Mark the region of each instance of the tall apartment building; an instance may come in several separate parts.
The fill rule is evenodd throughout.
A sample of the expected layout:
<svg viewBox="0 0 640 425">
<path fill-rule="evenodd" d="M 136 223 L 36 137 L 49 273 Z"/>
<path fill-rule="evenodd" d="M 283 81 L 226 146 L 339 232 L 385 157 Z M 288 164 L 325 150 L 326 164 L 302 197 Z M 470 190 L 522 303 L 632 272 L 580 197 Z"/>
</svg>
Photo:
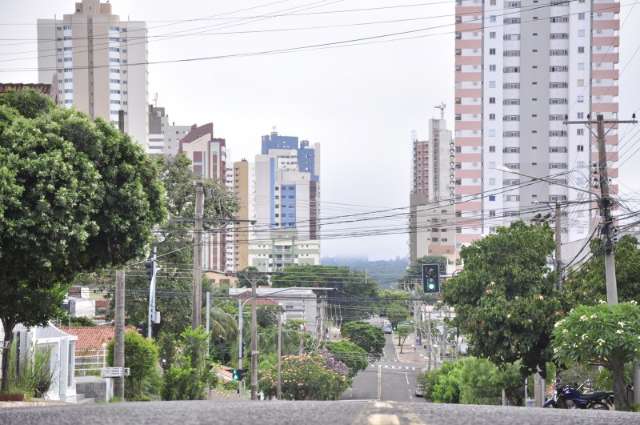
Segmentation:
<svg viewBox="0 0 640 425">
<path fill-rule="evenodd" d="M 255 214 L 256 224 L 252 232 L 249 249 L 249 264 L 263 271 L 273 271 L 280 270 L 291 264 L 320 264 L 319 218 L 320 208 L 320 144 L 310 145 L 308 141 L 299 141 L 298 137 L 284 136 L 272 131 L 270 135 L 263 136 L 261 154 L 256 156 L 255 165 Z"/>
<path fill-rule="evenodd" d="M 224 186 L 226 177 L 226 143 L 225 139 L 214 137 L 214 130 L 213 123 L 208 123 L 199 127 L 194 125 L 191 129 L 180 141 L 179 152 L 184 154 L 192 163 L 194 175 L 203 179 L 215 180 Z M 202 266 L 204 271 L 213 271 L 224 272 L 226 267 L 226 236 L 224 231 L 218 231 L 211 230 L 203 234 Z"/>
<path fill-rule="evenodd" d="M 410 214 L 409 218 L 410 234 L 410 259 L 413 263 L 419 258 L 426 256 L 443 256 L 447 258 L 448 272 L 453 271 L 456 263 L 456 248 L 455 244 L 456 226 L 453 201 L 454 197 L 454 175 L 453 170 L 454 146 L 451 131 L 447 129 L 446 122 L 443 118 L 429 120 L 429 139 L 425 141 L 413 140 L 412 187 L 410 195 Z"/>
<path fill-rule="evenodd" d="M 112 5 L 95 0 L 83 0 L 75 4 L 75 13 L 63 15 L 62 19 L 39 19 L 37 25 L 38 47 L 38 78 L 40 83 L 55 83 L 59 92 L 58 104 L 73 107 L 94 119 L 99 117 L 118 125 L 118 110 L 124 110 L 125 131 L 141 145 L 147 145 L 147 117 L 147 31 L 145 22 L 131 21 L 121 21 L 118 15 L 112 14 Z"/>
<path fill-rule="evenodd" d="M 226 271 L 236 273 L 245 269 L 249 266 L 249 236 L 250 222 L 253 216 L 253 197 L 251 196 L 253 191 L 252 166 L 247 160 L 243 160 L 234 162 L 232 167 L 227 168 L 227 187 L 230 192 L 234 194 L 238 207 L 235 217 L 238 221 L 229 225 L 227 233 L 226 244 Z"/>
<path fill-rule="evenodd" d="M 193 126 L 185 125 L 175 125 L 175 123 L 169 123 L 169 117 L 164 107 L 159 107 L 152 105 L 148 105 L 148 121 L 149 125 L 148 134 L 147 153 L 157 155 L 162 155 L 167 157 L 174 156 L 178 153 L 180 140 L 190 132 Z"/>
<path fill-rule="evenodd" d="M 530 217 L 525 210 L 542 202 L 585 200 L 585 194 L 570 188 L 545 183 L 525 184 L 530 178 L 506 172 L 505 168 L 527 175 L 556 179 L 558 183 L 589 189 L 590 163 L 597 158 L 597 147 L 587 128 L 562 124 L 565 117 L 575 120 L 602 114 L 607 118 L 616 118 L 618 110 L 619 3 L 615 0 L 573 1 L 549 0 L 456 0 L 455 67 L 455 141 L 456 215 L 468 219 L 457 235 L 458 246 L 471 242 L 514 220 Z M 592 217 L 586 211 L 573 211 L 562 223 L 564 242 L 571 242 L 588 236 Z M 617 179 L 618 135 L 614 128 L 607 135 L 609 175 Z M 505 186 L 513 186 L 513 190 L 502 193 Z M 614 181 L 612 192 L 618 192 Z"/>
</svg>

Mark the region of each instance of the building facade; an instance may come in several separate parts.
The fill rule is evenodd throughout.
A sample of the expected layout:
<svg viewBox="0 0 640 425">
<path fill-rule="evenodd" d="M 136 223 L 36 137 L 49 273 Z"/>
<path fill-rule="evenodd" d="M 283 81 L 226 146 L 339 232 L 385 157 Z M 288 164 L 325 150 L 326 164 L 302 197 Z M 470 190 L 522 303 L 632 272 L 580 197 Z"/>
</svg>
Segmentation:
<svg viewBox="0 0 640 425">
<path fill-rule="evenodd" d="M 147 43 L 147 31 L 145 22 L 121 21 L 117 15 L 112 14 L 112 5 L 98 0 L 83 0 L 75 4 L 75 13 L 63 15 L 62 19 L 39 19 L 37 23 L 39 83 L 56 83 L 59 104 L 76 109 L 87 114 L 93 119 L 100 118 L 117 125 L 119 110 L 124 110 L 124 130 L 136 141 L 142 145 L 147 143 Z"/>
<path fill-rule="evenodd" d="M 528 219 L 541 202 L 584 201 L 585 193 L 561 185 L 590 189 L 591 162 L 597 158 L 597 144 L 587 128 L 562 124 L 565 119 L 582 120 L 602 113 L 606 119 L 617 118 L 618 108 L 619 2 L 610 0 L 568 1 L 553 0 L 542 5 L 536 0 L 511 1 L 497 0 L 456 0 L 455 65 L 455 174 L 456 217 L 466 219 L 456 234 L 458 248 L 518 219 Z M 585 208 L 574 208 L 562 220 L 562 239 L 567 243 L 588 237 L 593 217 Z M 618 132 L 613 128 L 607 136 L 609 175 L 613 180 L 612 192 L 617 193 Z M 531 183 L 524 175 L 551 178 L 559 184 Z"/>
<path fill-rule="evenodd" d="M 263 136 L 261 154 L 255 157 L 255 188 L 254 199 L 256 224 L 252 228 L 249 250 L 249 265 L 257 267 L 262 271 L 280 270 L 290 264 L 320 264 L 319 218 L 320 208 L 320 144 L 310 145 L 308 141 L 299 141 L 298 137 L 284 136 L 272 131 L 270 135 Z"/>
<path fill-rule="evenodd" d="M 227 187 L 230 192 L 234 194 L 238 207 L 235 217 L 237 221 L 229 226 L 227 234 L 227 242 L 226 271 L 235 273 L 246 269 L 249 265 L 249 236 L 250 222 L 253 216 L 253 199 L 252 195 L 253 189 L 252 167 L 248 160 L 244 160 L 234 162 L 232 167 L 228 168 L 227 177 Z"/>
<path fill-rule="evenodd" d="M 226 141 L 222 138 L 215 138 L 213 123 L 208 123 L 201 126 L 192 126 L 191 130 L 179 141 L 179 152 L 183 154 L 191 161 L 194 174 L 196 178 L 215 180 L 225 187 L 226 175 Z M 216 228 L 204 232 L 202 237 L 203 243 L 202 255 L 203 253 L 202 266 L 204 271 L 214 271 L 223 272 L 226 267 L 226 231 Z"/>
<path fill-rule="evenodd" d="M 454 175 L 453 171 L 454 147 L 451 131 L 447 129 L 446 122 L 443 118 L 429 120 L 429 139 L 425 141 L 413 140 L 412 187 L 410 195 L 410 259 L 413 263 L 419 258 L 426 256 L 443 256 L 447 258 L 448 272 L 453 271 L 456 263 L 456 250 L 455 246 L 456 226 L 454 210 Z"/>
<path fill-rule="evenodd" d="M 183 125 L 176 125 L 169 122 L 169 117 L 164 107 L 159 107 L 152 105 L 148 105 L 148 121 L 149 125 L 147 151 L 149 154 L 160 155 L 167 157 L 175 156 L 179 150 L 179 141 L 190 132 L 193 126 Z"/>
</svg>

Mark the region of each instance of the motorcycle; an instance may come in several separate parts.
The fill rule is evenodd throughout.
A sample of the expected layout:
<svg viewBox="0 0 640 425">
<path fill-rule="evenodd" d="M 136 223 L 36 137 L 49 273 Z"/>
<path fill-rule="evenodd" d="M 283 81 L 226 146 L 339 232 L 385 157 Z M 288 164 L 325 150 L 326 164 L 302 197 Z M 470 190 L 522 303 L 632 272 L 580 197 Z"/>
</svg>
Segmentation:
<svg viewBox="0 0 640 425">
<path fill-rule="evenodd" d="M 544 403 L 544 407 L 549 408 L 582 409 L 609 410 L 614 403 L 614 393 L 603 391 L 589 392 L 581 392 L 582 388 L 589 384 L 588 380 L 579 386 L 575 385 L 562 385 L 557 381 L 554 387 L 554 391 L 553 396 Z"/>
</svg>

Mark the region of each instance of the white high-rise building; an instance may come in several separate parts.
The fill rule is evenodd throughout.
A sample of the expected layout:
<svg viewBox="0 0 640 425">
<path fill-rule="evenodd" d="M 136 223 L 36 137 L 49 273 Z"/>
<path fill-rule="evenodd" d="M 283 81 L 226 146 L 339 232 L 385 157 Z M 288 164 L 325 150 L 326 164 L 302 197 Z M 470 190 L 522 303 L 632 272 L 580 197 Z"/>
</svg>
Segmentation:
<svg viewBox="0 0 640 425">
<path fill-rule="evenodd" d="M 171 157 L 177 155 L 180 147 L 180 140 L 188 134 L 192 129 L 194 125 L 177 125 L 169 122 L 169 117 L 164 107 L 158 107 L 153 105 L 149 105 L 148 110 L 148 118 L 149 126 L 147 152 L 154 155 L 162 155 L 166 157 Z"/>
<path fill-rule="evenodd" d="M 412 181 L 412 187 L 410 195 L 410 219 L 409 223 L 410 243 L 410 259 L 412 263 L 423 256 L 441 256 L 447 258 L 447 272 L 452 272 L 455 267 L 457 256 L 455 241 L 456 223 L 454 213 L 454 177 L 453 164 L 454 146 L 451 131 L 447 128 L 445 119 L 430 119 L 429 124 L 429 139 L 424 141 L 413 140 Z"/>
<path fill-rule="evenodd" d="M 455 187 L 457 219 L 466 223 L 457 230 L 457 248 L 492 232 L 498 226 L 507 225 L 514 220 L 531 218 L 531 211 L 542 203 L 586 200 L 589 195 L 562 185 L 590 189 L 591 162 L 597 158 L 597 145 L 589 130 L 581 126 L 566 126 L 562 120 L 582 120 L 602 113 L 606 119 L 616 118 L 618 113 L 619 3 L 614 0 L 575 1 L 557 0 L 456 0 L 455 67 Z M 571 207 L 562 221 L 562 238 L 565 243 L 589 237 L 593 217 L 587 207 Z M 609 176 L 613 178 L 612 193 L 617 193 L 618 134 L 613 128 L 606 137 Z M 526 176 L 552 177 L 559 185 L 538 182 L 530 185 Z M 506 186 L 513 186 L 513 190 L 505 191 Z"/>
<path fill-rule="evenodd" d="M 320 144 L 310 146 L 308 141 L 299 141 L 297 137 L 281 136 L 274 132 L 262 138 L 262 150 L 255 160 L 255 223 L 249 245 L 249 265 L 255 267 L 264 272 L 281 270 L 291 264 L 320 265 L 319 219 L 320 206 Z"/>
<path fill-rule="evenodd" d="M 39 19 L 37 27 L 38 45 L 38 77 L 40 83 L 54 83 L 59 92 L 58 99 L 60 105 L 73 107 L 95 119 L 100 118 L 117 125 L 119 109 L 124 111 L 124 129 L 134 140 L 146 147 L 147 143 L 148 120 L 147 109 L 148 102 L 147 53 L 147 31 L 145 22 L 121 21 L 117 15 L 112 14 L 112 5 L 95 0 L 83 0 L 75 4 L 75 13 L 63 15 L 62 19 Z"/>
</svg>

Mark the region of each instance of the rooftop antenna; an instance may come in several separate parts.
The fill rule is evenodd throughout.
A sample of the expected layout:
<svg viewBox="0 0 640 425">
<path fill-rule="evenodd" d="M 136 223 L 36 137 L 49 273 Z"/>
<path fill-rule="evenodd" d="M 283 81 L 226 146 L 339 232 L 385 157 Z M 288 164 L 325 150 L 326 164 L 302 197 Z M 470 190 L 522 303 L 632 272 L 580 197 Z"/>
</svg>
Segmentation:
<svg viewBox="0 0 640 425">
<path fill-rule="evenodd" d="M 154 96 L 154 107 L 156 107 L 157 109 L 158 103 L 158 93 L 156 92 Z"/>
<path fill-rule="evenodd" d="M 446 108 L 446 104 L 442 102 L 441 104 L 435 106 L 435 108 L 440 110 L 441 120 L 444 120 L 444 112 Z"/>
</svg>

